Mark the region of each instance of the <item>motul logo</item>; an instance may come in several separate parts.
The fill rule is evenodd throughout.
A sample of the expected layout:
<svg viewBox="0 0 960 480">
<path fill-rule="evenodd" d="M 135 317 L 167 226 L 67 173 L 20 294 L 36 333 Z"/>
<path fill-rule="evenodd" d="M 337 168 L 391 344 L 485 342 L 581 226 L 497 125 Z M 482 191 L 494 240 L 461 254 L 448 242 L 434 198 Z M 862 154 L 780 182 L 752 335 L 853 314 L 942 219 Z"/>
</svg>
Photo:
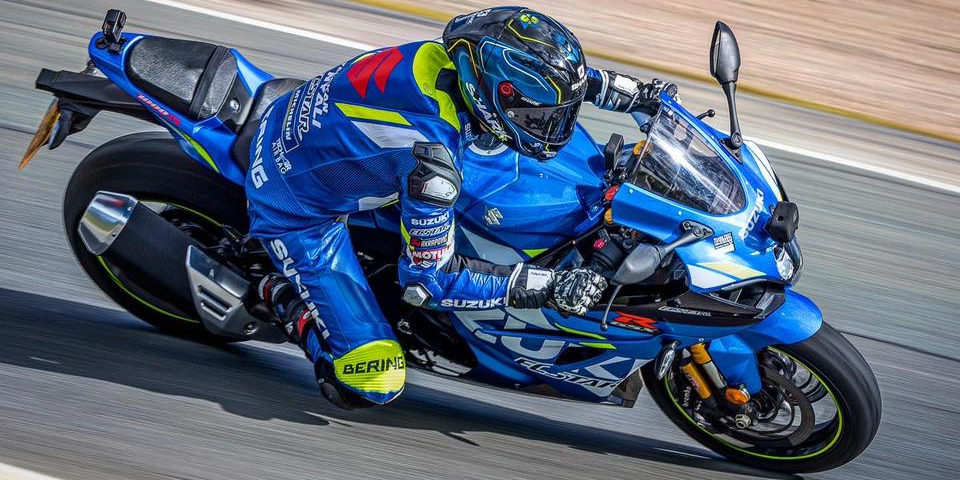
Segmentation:
<svg viewBox="0 0 960 480">
<path fill-rule="evenodd" d="M 399 49 L 393 47 L 368 56 L 354 63 L 347 72 L 347 78 L 361 97 L 365 99 L 368 86 L 372 76 L 374 82 L 381 93 L 384 93 L 387 81 L 394 68 L 399 64 L 403 57 Z"/>
</svg>

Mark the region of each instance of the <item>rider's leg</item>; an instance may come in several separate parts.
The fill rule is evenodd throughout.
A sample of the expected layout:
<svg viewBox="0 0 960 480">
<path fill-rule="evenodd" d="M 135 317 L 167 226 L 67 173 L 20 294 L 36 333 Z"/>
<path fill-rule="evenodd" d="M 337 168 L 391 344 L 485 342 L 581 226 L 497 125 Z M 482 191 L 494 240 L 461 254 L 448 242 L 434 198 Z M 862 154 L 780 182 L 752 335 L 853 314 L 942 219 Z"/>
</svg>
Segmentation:
<svg viewBox="0 0 960 480">
<path fill-rule="evenodd" d="M 318 381 L 326 396 L 338 406 L 355 407 L 387 403 L 397 397 L 403 389 L 405 374 L 403 353 L 389 324 L 382 314 L 354 253 L 346 226 L 338 221 L 307 229 L 261 239 L 276 266 L 289 280 L 303 301 L 275 307 L 285 316 L 309 359 L 314 362 Z"/>
</svg>

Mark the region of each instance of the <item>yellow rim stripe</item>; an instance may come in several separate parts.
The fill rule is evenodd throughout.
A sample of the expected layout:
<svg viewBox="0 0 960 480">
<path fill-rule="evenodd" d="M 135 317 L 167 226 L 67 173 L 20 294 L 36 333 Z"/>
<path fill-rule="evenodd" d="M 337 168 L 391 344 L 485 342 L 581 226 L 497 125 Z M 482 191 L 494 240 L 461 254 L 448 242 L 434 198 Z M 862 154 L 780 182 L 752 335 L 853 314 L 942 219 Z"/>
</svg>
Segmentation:
<svg viewBox="0 0 960 480">
<path fill-rule="evenodd" d="M 135 300 L 154 311 L 180 320 L 192 323 L 200 323 L 199 321 L 194 319 L 175 314 L 160 308 L 147 301 L 135 294 L 120 281 L 109 267 L 101 256 L 97 256 L 96 258 L 108 275 L 117 286 Z"/>
<path fill-rule="evenodd" d="M 812 453 L 794 457 L 768 455 L 754 452 L 731 443 L 718 436 L 704 427 L 701 422 L 694 420 L 678 402 L 671 389 L 669 381 L 669 376 L 664 376 L 664 387 L 669 398 L 684 417 L 699 429 L 711 436 L 718 441 L 733 449 L 746 454 L 770 460 L 798 460 L 816 457 L 834 447 L 843 432 L 843 428 L 844 422 L 842 412 L 834 394 L 827 384 L 818 375 L 797 359 L 779 350 L 771 348 L 771 350 L 777 351 L 786 355 L 801 365 L 824 386 L 837 408 L 836 412 L 838 420 L 838 425 L 836 433 L 830 442 L 824 447 L 818 451 Z"/>
<path fill-rule="evenodd" d="M 383 122 L 404 125 L 411 125 L 409 121 L 399 113 L 394 111 L 378 109 L 364 106 L 341 103 L 334 104 L 339 108 L 344 115 L 351 118 L 380 121 Z"/>
</svg>

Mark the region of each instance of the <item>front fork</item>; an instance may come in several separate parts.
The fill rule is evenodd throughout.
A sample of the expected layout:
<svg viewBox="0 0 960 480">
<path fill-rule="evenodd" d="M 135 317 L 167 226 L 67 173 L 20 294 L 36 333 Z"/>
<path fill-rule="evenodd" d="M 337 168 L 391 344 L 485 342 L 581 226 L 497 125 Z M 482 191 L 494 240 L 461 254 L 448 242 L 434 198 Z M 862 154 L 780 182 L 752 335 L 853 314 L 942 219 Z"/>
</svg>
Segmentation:
<svg viewBox="0 0 960 480">
<path fill-rule="evenodd" d="M 681 359 L 681 370 L 694 387 L 699 397 L 706 402 L 712 400 L 715 393 L 721 393 L 726 400 L 734 404 L 743 404 L 749 401 L 750 396 L 760 391 L 762 387 L 758 358 L 758 352 L 770 346 L 794 344 L 808 339 L 818 331 L 823 322 L 822 314 L 816 305 L 805 296 L 788 289 L 783 305 L 760 322 L 735 334 L 715 339 L 709 342 L 709 348 L 703 343 L 691 345 Z"/>
</svg>

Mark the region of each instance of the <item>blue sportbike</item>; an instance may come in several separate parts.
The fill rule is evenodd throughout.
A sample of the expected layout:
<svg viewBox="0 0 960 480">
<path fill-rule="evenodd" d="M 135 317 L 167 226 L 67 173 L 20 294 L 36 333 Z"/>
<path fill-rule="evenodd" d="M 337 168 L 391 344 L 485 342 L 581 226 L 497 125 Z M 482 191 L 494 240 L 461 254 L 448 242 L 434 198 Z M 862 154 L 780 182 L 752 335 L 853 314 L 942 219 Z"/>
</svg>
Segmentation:
<svg viewBox="0 0 960 480">
<path fill-rule="evenodd" d="M 714 112 L 694 115 L 665 93 L 654 116 L 636 115 L 635 143 L 616 135 L 598 144 L 581 125 L 553 161 L 539 162 L 501 146 L 472 145 L 462 159 L 465 178 L 458 203 L 457 246 L 462 254 L 506 265 L 522 262 L 553 268 L 590 267 L 610 279 L 602 304 L 582 316 L 567 316 L 550 309 L 520 310 L 492 304 L 460 312 L 436 312 L 402 302 L 396 267 L 401 246 L 398 205 L 390 204 L 349 217 L 354 250 L 406 354 L 406 363 L 428 371 L 527 392 L 632 408 L 644 386 L 665 414 L 695 440 L 732 460 L 780 472 L 809 472 L 837 467 L 857 457 L 875 437 L 881 417 L 881 398 L 874 374 L 856 348 L 826 323 L 816 304 L 793 289 L 804 268 L 796 233 L 800 217 L 763 150 L 740 136 L 734 92 L 741 58 L 731 29 L 718 21 L 710 50 L 711 72 L 725 91 L 731 120 L 729 136 L 701 121 Z M 77 167 L 67 187 L 63 208 L 67 236 L 79 263 L 102 290 L 131 313 L 165 331 L 224 341 L 287 341 L 253 289 L 274 268 L 259 241 L 250 238 L 243 184 L 261 115 L 272 101 L 304 81 L 275 77 L 251 64 L 237 50 L 201 42 L 173 39 L 144 43 L 148 35 L 123 32 L 124 13 L 112 9 L 89 44 L 89 60 L 83 72 L 42 70 L 35 86 L 55 95 L 20 168 L 44 145 L 55 148 L 69 135 L 83 130 L 100 110 L 141 118 L 168 130 L 122 136 L 95 148 Z"/>
</svg>

